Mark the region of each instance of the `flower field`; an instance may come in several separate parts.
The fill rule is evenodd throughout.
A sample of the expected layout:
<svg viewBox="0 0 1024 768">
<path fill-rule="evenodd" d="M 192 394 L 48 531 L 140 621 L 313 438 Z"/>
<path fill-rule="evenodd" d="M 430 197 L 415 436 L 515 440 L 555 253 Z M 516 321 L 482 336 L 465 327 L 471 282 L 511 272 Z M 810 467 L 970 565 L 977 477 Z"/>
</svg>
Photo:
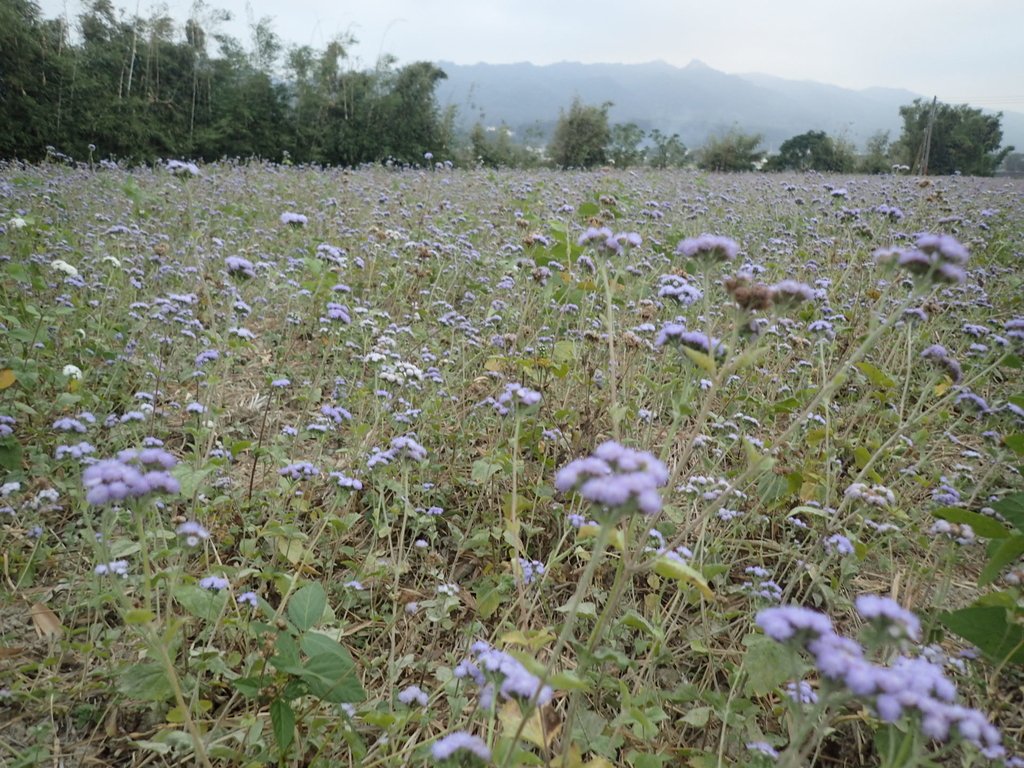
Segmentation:
<svg viewBox="0 0 1024 768">
<path fill-rule="evenodd" d="M 153 168 L 0 165 L 0 524 L 4 589 L 0 594 L 0 765 L 404 766 L 409 765 L 582 766 L 1024 765 L 1024 186 L 1019 180 L 669 172 L 462 171 L 450 167 L 326 169 L 259 164 L 170 164 Z"/>
</svg>

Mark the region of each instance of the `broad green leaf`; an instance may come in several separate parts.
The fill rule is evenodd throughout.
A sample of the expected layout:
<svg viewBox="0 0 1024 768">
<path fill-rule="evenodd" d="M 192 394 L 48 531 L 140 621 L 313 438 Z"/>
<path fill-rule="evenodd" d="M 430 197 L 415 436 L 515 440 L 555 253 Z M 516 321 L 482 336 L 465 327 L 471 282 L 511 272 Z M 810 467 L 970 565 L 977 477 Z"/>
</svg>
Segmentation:
<svg viewBox="0 0 1024 768">
<path fill-rule="evenodd" d="M 495 463 L 482 459 L 474 462 L 471 471 L 471 479 L 474 483 L 481 484 L 486 483 L 491 477 L 502 469 L 501 464 Z"/>
<path fill-rule="evenodd" d="M 856 366 L 868 379 L 874 385 L 887 389 L 895 386 L 895 381 L 876 366 L 866 361 L 856 363 Z"/>
<path fill-rule="evenodd" d="M 553 353 L 554 359 L 559 362 L 571 362 L 575 360 L 577 355 L 575 342 L 571 340 L 562 340 L 555 343 Z"/>
<path fill-rule="evenodd" d="M 1004 498 L 992 505 L 994 509 L 1012 524 L 1016 528 L 1024 534 L 1024 493 L 1019 493 Z"/>
<path fill-rule="evenodd" d="M 294 738 L 295 722 L 295 715 L 289 703 L 280 698 L 275 698 L 270 707 L 270 715 L 274 734 L 278 747 L 279 755 L 283 761 Z"/>
<path fill-rule="evenodd" d="M 1024 434 L 1019 433 L 1015 433 L 1004 438 L 1004 444 L 1019 456 L 1024 455 Z"/>
<path fill-rule="evenodd" d="M 750 634 L 742 641 L 747 647 L 744 657 L 743 668 L 746 673 L 745 694 L 763 696 L 774 690 L 787 681 L 792 679 L 798 668 L 799 661 L 788 647 L 760 634 Z"/>
<path fill-rule="evenodd" d="M 327 605 L 327 597 L 323 586 L 318 582 L 312 582 L 296 591 L 292 596 L 287 608 L 288 617 L 300 631 L 307 631 L 321 620 Z"/>
<path fill-rule="evenodd" d="M 350 658 L 347 660 L 333 653 L 323 653 L 311 657 L 303 666 L 302 678 L 308 686 L 311 693 L 327 703 L 351 703 L 365 700 L 366 694 L 357 676 L 354 663 Z"/>
<path fill-rule="evenodd" d="M 698 728 L 704 728 L 708 723 L 713 711 L 711 707 L 703 706 L 691 709 L 683 716 L 682 721 L 691 726 Z"/>
<path fill-rule="evenodd" d="M 675 579 L 689 586 L 696 588 L 709 601 L 714 600 L 714 594 L 709 585 L 702 574 L 687 564 L 676 558 L 662 555 L 656 558 L 654 572 L 663 577 Z"/>
<path fill-rule="evenodd" d="M 707 354 L 687 347 L 683 347 L 682 351 L 693 363 L 703 370 L 713 375 L 717 369 L 713 358 Z"/>
<path fill-rule="evenodd" d="M 997 664 L 1002 664 L 1007 661 L 1017 664 L 1024 664 L 1024 626 L 1011 622 L 1008 611 L 1001 607 L 976 606 L 952 612 L 947 612 L 940 615 L 939 619 L 947 628 L 976 646 L 992 661 Z"/>
<path fill-rule="evenodd" d="M 979 586 L 984 586 L 993 582 L 1007 565 L 1014 562 L 1024 554 L 1024 534 L 1017 534 L 996 543 L 991 547 L 989 560 L 979 576 Z"/>
<path fill-rule="evenodd" d="M 193 585 L 181 585 L 174 590 L 174 598 L 188 613 L 197 618 L 210 622 L 216 622 L 225 606 L 228 596 L 226 591 L 209 590 Z"/>
<path fill-rule="evenodd" d="M 660 641 L 664 636 L 660 629 L 656 628 L 650 621 L 633 611 L 628 611 L 624 617 L 620 619 L 620 623 L 630 628 L 640 630 L 652 638 Z"/>
<path fill-rule="evenodd" d="M 157 702 L 162 702 L 170 700 L 173 694 L 171 686 L 161 665 L 155 662 L 143 662 L 127 666 L 117 678 L 117 689 L 130 699 Z"/>
<path fill-rule="evenodd" d="M 934 516 L 952 523 L 969 525 L 976 534 L 985 538 L 1000 539 L 1009 537 L 1012 532 L 1001 523 L 991 517 L 960 508 L 954 507 L 944 507 L 931 512 Z"/>
</svg>

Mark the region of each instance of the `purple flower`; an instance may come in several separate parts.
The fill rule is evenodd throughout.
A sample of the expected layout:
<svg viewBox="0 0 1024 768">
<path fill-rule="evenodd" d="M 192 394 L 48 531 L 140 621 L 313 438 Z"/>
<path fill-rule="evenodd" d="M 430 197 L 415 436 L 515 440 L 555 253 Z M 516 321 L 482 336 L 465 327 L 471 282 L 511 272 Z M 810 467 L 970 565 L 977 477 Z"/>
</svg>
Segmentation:
<svg viewBox="0 0 1024 768">
<path fill-rule="evenodd" d="M 731 261 L 736 257 L 739 251 L 739 246 L 737 242 L 725 236 L 713 235 L 704 233 L 698 237 L 681 240 L 677 245 L 676 253 L 689 258 L 713 261 Z"/>
<path fill-rule="evenodd" d="M 787 305 L 792 306 L 803 302 L 812 300 L 815 296 L 815 292 L 813 288 L 805 283 L 790 279 L 785 279 L 772 286 L 772 291 L 773 299 L 776 305 Z"/>
<path fill-rule="evenodd" d="M 906 637 L 915 641 L 919 639 L 921 628 L 918 618 L 911 612 L 903 608 L 891 598 L 870 594 L 857 596 L 855 603 L 856 610 L 861 617 L 876 624 L 886 632 L 894 637 Z"/>
<path fill-rule="evenodd" d="M 280 224 L 289 225 L 295 227 L 304 227 L 308 222 L 308 217 L 302 214 L 291 212 L 283 212 L 280 217 Z"/>
<path fill-rule="evenodd" d="M 278 470 L 278 475 L 289 477 L 294 480 L 300 480 L 318 476 L 320 473 L 320 469 L 310 462 L 306 461 L 300 461 L 288 465 Z"/>
<path fill-rule="evenodd" d="M 824 544 L 825 551 L 829 554 L 848 555 L 853 553 L 854 549 L 853 545 L 848 538 L 841 534 L 836 533 L 825 539 Z"/>
<path fill-rule="evenodd" d="M 219 351 L 215 349 L 206 349 L 198 354 L 195 359 L 194 364 L 197 367 L 203 367 L 206 363 L 214 361 L 218 359 L 220 355 Z"/>
<path fill-rule="evenodd" d="M 339 487 L 352 490 L 360 490 L 363 488 L 363 484 L 358 479 L 350 477 L 340 472 L 330 472 L 329 476 L 335 479 Z"/>
<path fill-rule="evenodd" d="M 208 531 L 200 524 L 194 521 L 187 521 L 180 524 L 176 530 L 177 535 L 184 537 L 186 546 L 191 547 L 196 547 L 202 541 L 209 539 L 210 535 Z"/>
<path fill-rule="evenodd" d="M 773 760 L 777 759 L 779 756 L 779 752 L 766 742 L 762 741 L 748 742 L 745 747 L 750 751 L 758 753 Z"/>
<path fill-rule="evenodd" d="M 397 697 L 399 702 L 407 705 L 411 705 L 415 704 L 421 706 L 426 706 L 428 702 L 428 695 L 416 685 L 411 685 L 402 690 Z"/>
<path fill-rule="evenodd" d="M 257 277 L 252 263 L 248 260 L 242 257 L 236 256 L 228 256 L 225 260 L 226 267 L 229 274 L 249 278 Z"/>
<path fill-rule="evenodd" d="M 726 348 L 718 339 L 699 332 L 687 331 L 684 325 L 670 322 L 665 324 L 657 335 L 654 343 L 656 347 L 660 347 L 671 341 L 681 345 L 709 355 L 713 352 L 715 356 L 721 356 L 726 352 Z"/>
<path fill-rule="evenodd" d="M 63 417 L 56 420 L 52 425 L 55 430 L 82 433 L 87 432 L 87 427 L 77 419 L 69 417 Z"/>
<path fill-rule="evenodd" d="M 199 582 L 199 587 L 203 589 L 214 591 L 221 591 L 228 588 L 230 585 L 230 581 L 222 576 L 213 575 L 202 578 Z"/>
<path fill-rule="evenodd" d="M 756 622 L 767 635 L 778 642 L 786 643 L 795 638 L 802 643 L 807 639 L 832 634 L 832 625 L 830 619 L 824 614 L 817 611 L 799 606 L 784 606 L 765 609 L 756 615 Z"/>
<path fill-rule="evenodd" d="M 258 607 L 258 595 L 252 591 L 246 591 L 237 596 L 236 601 L 239 604 L 247 604 L 253 608 Z"/>
<path fill-rule="evenodd" d="M 98 507 L 113 501 L 120 501 L 131 496 L 143 496 L 148 490 L 141 472 L 136 468 L 114 459 L 107 459 L 87 467 L 83 474 L 83 483 L 85 487 L 87 502 Z"/>
<path fill-rule="evenodd" d="M 469 752 L 485 762 L 490 760 L 491 753 L 485 742 L 481 738 L 463 731 L 456 731 L 435 742 L 431 747 L 431 754 L 435 760 L 446 760 L 461 751 Z"/>
<path fill-rule="evenodd" d="M 608 441 L 598 446 L 591 457 L 574 460 L 560 470 L 555 477 L 555 489 L 564 492 L 574 490 L 585 499 L 610 511 L 625 512 L 632 506 L 646 514 L 654 514 L 660 510 L 662 505 L 661 495 L 657 489 L 668 483 L 669 475 L 666 466 L 651 453 L 627 448 L 613 441 Z"/>
<path fill-rule="evenodd" d="M 818 698 L 817 694 L 809 682 L 802 680 L 800 681 L 788 683 L 786 687 L 786 693 L 789 698 L 795 702 L 803 704 L 813 704 L 817 702 Z"/>
<path fill-rule="evenodd" d="M 530 560 L 519 557 L 517 561 L 522 571 L 522 583 L 529 586 L 539 576 L 543 576 L 546 572 L 546 567 L 543 562 L 535 560 Z"/>
<path fill-rule="evenodd" d="M 518 408 L 526 408 L 539 404 L 542 398 L 540 393 L 516 382 L 512 382 L 505 385 L 504 391 L 500 394 L 496 400 L 488 398 L 494 410 L 503 416 Z"/>
<path fill-rule="evenodd" d="M 108 563 L 102 563 L 95 566 L 94 573 L 98 575 L 117 575 L 123 577 L 127 577 L 128 573 L 128 560 L 115 560 Z"/>
</svg>

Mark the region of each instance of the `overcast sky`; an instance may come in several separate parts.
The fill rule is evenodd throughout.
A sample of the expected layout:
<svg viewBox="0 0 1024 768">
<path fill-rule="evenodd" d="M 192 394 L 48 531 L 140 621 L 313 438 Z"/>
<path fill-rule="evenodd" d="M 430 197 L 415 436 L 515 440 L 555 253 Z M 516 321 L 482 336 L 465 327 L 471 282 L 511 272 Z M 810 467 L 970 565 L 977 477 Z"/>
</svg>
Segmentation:
<svg viewBox="0 0 1024 768">
<path fill-rule="evenodd" d="M 540 65 L 560 61 L 640 63 L 659 59 L 682 67 L 695 58 L 728 73 L 756 72 L 857 88 L 880 86 L 905 88 L 949 102 L 1024 113 L 1024 0 L 630 0 L 621 3 L 598 0 L 303 0 L 206 0 L 207 7 L 228 10 L 234 18 L 219 28 L 247 43 L 249 22 L 268 15 L 284 43 L 321 46 L 335 36 L 349 34 L 359 40 L 351 55 L 359 66 L 371 66 L 381 53 L 391 53 L 403 64 L 416 60 L 501 63 L 529 61 Z M 178 21 L 188 18 L 193 0 L 113 0 L 115 5 L 146 17 L 162 6 Z M 82 7 L 82 0 L 38 0 L 46 17 L 66 13 L 74 19 Z"/>
</svg>

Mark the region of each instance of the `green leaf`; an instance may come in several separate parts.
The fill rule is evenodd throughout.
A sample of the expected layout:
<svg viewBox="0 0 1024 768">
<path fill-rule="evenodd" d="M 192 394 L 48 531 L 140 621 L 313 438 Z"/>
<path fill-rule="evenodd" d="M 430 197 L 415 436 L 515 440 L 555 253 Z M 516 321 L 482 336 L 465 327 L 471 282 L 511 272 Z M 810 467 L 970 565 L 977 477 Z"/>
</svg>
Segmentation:
<svg viewBox="0 0 1024 768">
<path fill-rule="evenodd" d="M 693 363 L 703 370 L 713 375 L 717 369 L 713 358 L 707 354 L 687 347 L 683 347 L 682 351 Z"/>
<path fill-rule="evenodd" d="M 23 453 L 22 448 L 19 442 L 12 438 L 5 440 L 0 440 L 0 466 L 12 474 L 21 470 Z"/>
<path fill-rule="evenodd" d="M 188 613 L 197 618 L 210 622 L 217 621 L 226 603 L 228 596 L 226 592 L 203 589 L 194 585 L 181 585 L 174 590 L 174 598 Z"/>
<path fill-rule="evenodd" d="M 1006 497 L 995 503 L 992 506 L 995 510 L 1010 522 L 1016 528 L 1024 534 L 1024 492 Z"/>
<path fill-rule="evenodd" d="M 577 357 L 576 346 L 575 342 L 571 340 L 562 340 L 555 343 L 553 351 L 553 357 L 555 361 L 562 363 L 574 361 Z"/>
<path fill-rule="evenodd" d="M 356 674 L 354 662 L 349 657 L 347 661 L 341 657 L 332 653 L 323 653 L 312 657 L 305 663 L 301 677 L 307 684 L 311 693 L 326 702 L 333 703 L 359 702 L 365 700 L 366 694 Z"/>
<path fill-rule="evenodd" d="M 1012 533 L 1003 524 L 991 517 L 956 507 L 945 507 L 932 511 L 934 516 L 952 523 L 969 525 L 976 534 L 985 538 L 1000 539 L 1009 537 Z"/>
<path fill-rule="evenodd" d="M 629 611 L 619 622 L 628 627 L 641 631 L 656 640 L 662 640 L 664 636 L 661 630 L 653 625 L 649 620 L 633 611 Z"/>
<path fill-rule="evenodd" d="M 941 614 L 938 620 L 953 632 L 975 645 L 994 663 L 1001 664 L 1007 661 L 1017 664 L 1024 664 L 1024 627 L 1011 622 L 1008 612 L 1005 608 L 998 607 L 974 606 L 969 608 Z"/>
<path fill-rule="evenodd" d="M 874 365 L 863 360 L 862 362 L 856 363 L 856 367 L 862 372 L 871 383 L 877 386 L 888 389 L 895 386 L 895 381 L 890 377 Z"/>
<path fill-rule="evenodd" d="M 270 714 L 275 738 L 277 742 L 280 759 L 284 759 L 294 738 L 295 722 L 295 715 L 289 703 L 276 697 L 270 706 Z"/>
<path fill-rule="evenodd" d="M 143 662 L 127 666 L 117 678 L 117 687 L 119 691 L 129 698 L 143 701 L 162 702 L 170 700 L 173 693 L 172 688 L 161 665 L 155 662 Z"/>
<path fill-rule="evenodd" d="M 321 620 L 327 605 L 327 597 L 323 586 L 316 581 L 301 588 L 294 593 L 288 604 L 287 611 L 288 616 L 300 631 L 308 630 Z"/>
<path fill-rule="evenodd" d="M 682 720 L 687 724 L 696 728 L 704 728 L 709 721 L 713 710 L 711 707 L 703 706 L 691 709 L 683 716 Z"/>
<path fill-rule="evenodd" d="M 654 571 L 660 576 L 677 580 L 684 584 L 694 587 L 709 601 L 714 600 L 714 594 L 704 576 L 692 567 L 678 559 L 666 556 L 658 556 L 655 561 Z"/>
<path fill-rule="evenodd" d="M 293 637 L 284 631 L 278 633 L 275 646 L 277 652 L 270 660 L 270 664 L 276 669 L 287 674 L 299 675 L 303 671 L 300 663 L 299 648 Z"/>
<path fill-rule="evenodd" d="M 799 663 L 793 652 L 787 647 L 763 635 L 750 634 L 743 641 L 747 648 L 744 657 L 743 667 L 747 677 L 744 689 L 746 695 L 765 696 L 787 681 L 792 679 Z"/>
<path fill-rule="evenodd" d="M 1019 456 L 1024 454 L 1024 434 L 1019 433 L 1015 433 L 1004 438 L 1004 444 Z"/>
<path fill-rule="evenodd" d="M 991 548 L 989 560 L 979 576 L 979 586 L 984 586 L 993 582 L 1007 565 L 1016 561 L 1024 552 L 1024 534 L 1018 534 L 997 543 Z"/>
<path fill-rule="evenodd" d="M 471 471 L 471 481 L 478 484 L 486 483 L 495 473 L 499 472 L 502 468 L 501 464 L 495 463 L 482 459 L 474 462 Z"/>
<path fill-rule="evenodd" d="M 367 696 L 355 673 L 355 663 L 345 646 L 332 638 L 313 631 L 303 636 L 300 642 L 303 652 L 310 657 L 302 669 L 301 677 L 309 687 L 309 692 L 323 700 L 335 703 L 364 700 Z"/>
</svg>

